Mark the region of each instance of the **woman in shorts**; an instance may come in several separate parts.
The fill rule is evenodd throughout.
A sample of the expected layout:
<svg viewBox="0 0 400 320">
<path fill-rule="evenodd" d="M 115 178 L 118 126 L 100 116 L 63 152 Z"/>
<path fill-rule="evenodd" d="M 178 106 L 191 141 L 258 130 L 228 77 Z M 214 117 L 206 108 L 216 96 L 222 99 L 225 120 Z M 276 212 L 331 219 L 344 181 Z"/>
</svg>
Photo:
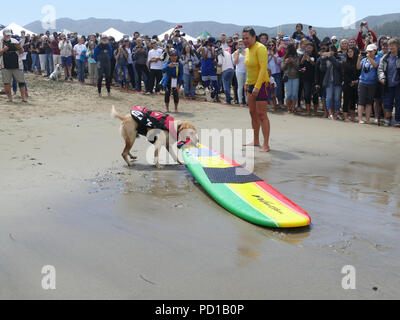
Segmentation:
<svg viewBox="0 0 400 320">
<path fill-rule="evenodd" d="M 370 123 L 370 118 L 378 81 L 377 71 L 379 64 L 380 59 L 376 56 L 377 50 L 377 46 L 374 44 L 372 44 L 367 46 L 367 53 L 366 57 L 363 57 L 362 53 L 359 55 L 357 63 L 357 69 L 361 70 L 361 74 L 359 82 L 358 91 L 359 100 L 358 104 L 359 122 L 360 124 L 364 124 L 363 118 L 364 108 L 366 115 L 366 123 Z"/>
<path fill-rule="evenodd" d="M 247 71 L 246 89 L 248 97 L 248 101 L 254 134 L 254 138 L 253 142 L 245 146 L 261 146 L 259 137 L 260 127 L 264 136 L 264 143 L 261 152 L 269 152 L 270 150 L 269 142 L 270 132 L 270 122 L 267 114 L 268 94 L 270 83 L 268 71 L 268 52 L 265 46 L 258 42 L 255 31 L 253 28 L 248 27 L 243 30 L 243 35 L 242 37 L 245 47 L 248 48 L 245 60 L 245 64 Z"/>
</svg>

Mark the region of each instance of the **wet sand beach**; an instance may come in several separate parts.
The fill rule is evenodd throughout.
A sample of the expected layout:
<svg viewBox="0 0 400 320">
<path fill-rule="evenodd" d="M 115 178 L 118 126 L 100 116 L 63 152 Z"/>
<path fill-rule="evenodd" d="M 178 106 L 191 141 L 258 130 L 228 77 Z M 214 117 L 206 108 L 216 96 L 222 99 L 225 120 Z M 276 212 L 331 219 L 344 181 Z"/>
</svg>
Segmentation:
<svg viewBox="0 0 400 320">
<path fill-rule="evenodd" d="M 28 85 L 31 97 L 29 104 L 21 104 L 18 97 L 11 105 L 0 95 L 0 258 L 0 299 L 362 299 L 396 299 L 400 293 L 400 133 L 399 129 L 349 123 L 275 113 L 270 114 L 272 129 L 270 154 L 262 154 L 255 149 L 255 173 L 307 211 L 313 220 L 312 227 L 293 230 L 277 230 L 258 227 L 237 218 L 216 204 L 201 188 L 184 166 L 170 165 L 159 171 L 146 161 L 146 151 L 150 145 L 141 137 L 133 147 L 138 159 L 133 167 L 128 168 L 121 157 L 123 142 L 119 132 L 120 121 L 110 118 L 110 108 L 114 104 L 119 112 L 128 113 L 130 105 L 140 105 L 163 111 L 163 97 L 129 94 L 114 90 L 110 98 L 97 98 L 96 88 L 68 83 L 56 83 L 28 76 Z M 248 129 L 251 125 L 248 110 L 243 108 L 191 101 L 181 101 L 179 117 L 192 121 L 199 129 Z M 57 274 L 57 290 L 46 291 L 41 288 L 42 268 L 45 264 L 55 266 Z M 343 290 L 341 269 L 347 265 L 355 266 L 357 290 Z"/>
</svg>

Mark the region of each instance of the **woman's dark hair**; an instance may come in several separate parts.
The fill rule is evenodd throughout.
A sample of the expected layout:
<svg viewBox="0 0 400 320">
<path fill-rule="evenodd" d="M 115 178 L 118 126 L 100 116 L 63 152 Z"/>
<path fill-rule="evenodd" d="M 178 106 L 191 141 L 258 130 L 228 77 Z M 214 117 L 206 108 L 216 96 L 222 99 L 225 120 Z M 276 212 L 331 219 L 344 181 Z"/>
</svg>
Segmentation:
<svg viewBox="0 0 400 320">
<path fill-rule="evenodd" d="M 287 46 L 286 51 L 284 58 L 285 59 L 291 56 L 292 57 L 297 57 L 297 51 L 295 45 L 291 43 Z"/>
<path fill-rule="evenodd" d="M 303 25 L 300 23 L 299 22 L 296 26 L 296 29 L 299 25 L 301 28 L 302 31 L 303 29 Z"/>
<path fill-rule="evenodd" d="M 256 37 L 256 33 L 254 29 L 255 28 L 250 27 L 246 27 L 243 29 L 243 33 L 249 33 L 252 37 Z"/>
<path fill-rule="evenodd" d="M 258 36 L 259 40 L 262 36 L 265 36 L 267 38 L 267 42 L 269 39 L 269 37 L 267 33 L 262 33 Z"/>
<path fill-rule="evenodd" d="M 268 47 L 272 44 L 274 45 L 274 49 L 273 51 L 275 54 L 277 50 L 276 41 L 277 40 L 272 39 L 270 40 L 269 40 L 267 44 L 268 46 Z"/>
<path fill-rule="evenodd" d="M 351 47 L 347 50 L 345 64 L 354 65 L 356 65 L 358 58 L 358 50 L 355 48 Z M 349 54 L 350 49 L 353 53 L 353 58 L 351 58 L 350 59 Z"/>
</svg>

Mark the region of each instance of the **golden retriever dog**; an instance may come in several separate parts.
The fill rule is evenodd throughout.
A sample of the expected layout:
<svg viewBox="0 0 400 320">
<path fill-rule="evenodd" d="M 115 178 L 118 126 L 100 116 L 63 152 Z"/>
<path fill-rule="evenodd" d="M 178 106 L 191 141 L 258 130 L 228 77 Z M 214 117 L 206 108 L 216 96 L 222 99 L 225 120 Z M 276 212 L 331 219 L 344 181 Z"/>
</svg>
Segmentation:
<svg viewBox="0 0 400 320">
<path fill-rule="evenodd" d="M 154 160 L 155 158 L 155 165 L 158 169 L 162 168 L 159 162 L 159 156 L 161 148 L 164 146 L 167 150 L 178 163 L 182 164 L 179 160 L 176 154 L 172 153 L 173 149 L 172 146 L 178 141 L 186 141 L 192 144 L 196 145 L 198 144 L 197 131 L 195 126 L 189 122 L 176 119 L 174 119 L 173 124 L 174 129 L 177 134 L 178 140 L 166 130 L 162 130 L 155 128 L 146 128 L 146 136 L 149 142 L 153 143 L 155 147 Z M 133 117 L 131 113 L 125 115 L 119 114 L 113 105 L 112 107 L 111 116 L 122 121 L 120 132 L 125 142 L 125 147 L 123 151 L 122 156 L 129 167 L 133 164 L 129 160 L 133 161 L 138 158 L 130 153 L 137 138 L 140 134 L 138 130 L 139 128 L 139 123 Z M 144 136 L 143 131 L 142 134 Z"/>
</svg>

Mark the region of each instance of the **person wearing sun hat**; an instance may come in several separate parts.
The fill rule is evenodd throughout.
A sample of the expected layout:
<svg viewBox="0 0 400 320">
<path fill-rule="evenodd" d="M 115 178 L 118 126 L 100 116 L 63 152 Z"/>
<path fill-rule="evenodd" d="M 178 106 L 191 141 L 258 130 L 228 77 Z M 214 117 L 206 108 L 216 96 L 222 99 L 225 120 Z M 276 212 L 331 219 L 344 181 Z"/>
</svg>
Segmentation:
<svg viewBox="0 0 400 320">
<path fill-rule="evenodd" d="M 12 38 L 12 31 L 9 29 L 3 29 L 3 37 L 0 41 L 0 70 L 1 70 L 4 87 L 4 90 L 8 98 L 8 102 L 12 102 L 11 83 L 14 76 L 17 82 L 20 89 L 22 100 L 23 102 L 27 102 L 26 98 L 25 79 L 23 73 L 23 64 L 20 56 L 25 52 L 17 40 Z"/>
</svg>

